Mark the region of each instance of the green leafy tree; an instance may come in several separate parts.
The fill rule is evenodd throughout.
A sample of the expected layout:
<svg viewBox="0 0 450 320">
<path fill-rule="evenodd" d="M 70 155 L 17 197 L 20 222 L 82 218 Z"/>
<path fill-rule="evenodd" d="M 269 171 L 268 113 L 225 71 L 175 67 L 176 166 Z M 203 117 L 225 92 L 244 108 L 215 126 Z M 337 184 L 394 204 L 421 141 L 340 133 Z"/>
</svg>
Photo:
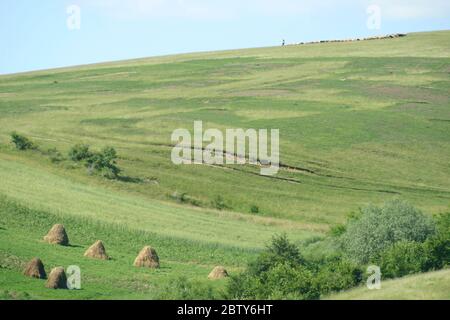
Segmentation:
<svg viewBox="0 0 450 320">
<path fill-rule="evenodd" d="M 384 278 L 391 278 L 400 277 L 420 272 L 425 271 L 426 267 L 427 258 L 423 244 L 421 243 L 409 241 L 403 241 L 395 243 L 380 254 L 379 263 Z"/>
<path fill-rule="evenodd" d="M 90 172 L 96 171 L 101 173 L 105 176 L 111 178 L 117 178 L 121 171 L 116 162 L 117 158 L 117 154 L 116 150 L 112 147 L 106 147 L 99 153 L 93 153 L 91 157 L 86 160 L 86 164 Z"/>
<path fill-rule="evenodd" d="M 68 155 L 70 159 L 77 162 L 80 161 L 86 160 L 92 157 L 92 154 L 89 149 L 89 145 L 81 144 L 77 144 L 70 149 Z"/>
<path fill-rule="evenodd" d="M 26 137 L 15 132 L 14 132 L 12 133 L 11 134 L 11 140 L 12 142 L 18 150 L 22 150 L 33 149 L 35 148 L 35 146 L 31 140 L 30 140 Z"/>
<path fill-rule="evenodd" d="M 358 219 L 353 219 L 349 221 L 345 232 L 340 239 L 344 252 L 352 259 L 360 263 L 367 263 L 371 260 L 373 260 L 385 249 L 397 242 L 406 240 L 407 241 L 423 242 L 436 232 L 435 224 L 432 218 L 425 215 L 420 211 L 404 201 L 398 200 L 394 200 L 386 203 L 383 207 L 370 206 L 362 210 L 361 215 Z"/>
</svg>

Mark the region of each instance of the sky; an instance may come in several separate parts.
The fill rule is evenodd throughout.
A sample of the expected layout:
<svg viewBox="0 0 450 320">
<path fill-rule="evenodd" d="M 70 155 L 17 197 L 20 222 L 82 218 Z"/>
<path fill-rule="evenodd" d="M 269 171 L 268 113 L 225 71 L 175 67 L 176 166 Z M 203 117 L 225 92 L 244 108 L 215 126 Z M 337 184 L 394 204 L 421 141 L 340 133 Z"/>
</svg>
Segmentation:
<svg viewBox="0 0 450 320">
<path fill-rule="evenodd" d="M 0 74 L 5 74 L 76 65 L 180 53 L 281 45 L 283 38 L 288 44 L 307 41 L 350 38 L 387 34 L 450 29 L 450 0 L 445 0 L 152 0 L 0 0 Z"/>
</svg>

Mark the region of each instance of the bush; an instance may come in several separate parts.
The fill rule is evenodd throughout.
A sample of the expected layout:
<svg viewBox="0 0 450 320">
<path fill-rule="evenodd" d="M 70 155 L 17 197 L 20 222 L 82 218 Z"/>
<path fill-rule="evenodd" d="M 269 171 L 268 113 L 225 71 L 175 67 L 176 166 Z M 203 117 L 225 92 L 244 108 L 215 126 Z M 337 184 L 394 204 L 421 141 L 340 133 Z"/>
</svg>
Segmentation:
<svg viewBox="0 0 450 320">
<path fill-rule="evenodd" d="M 219 194 L 212 202 L 212 206 L 217 209 L 219 210 L 223 210 L 230 209 L 232 208 L 226 204 L 224 199 Z"/>
<path fill-rule="evenodd" d="M 89 145 L 82 144 L 78 144 L 74 146 L 69 150 L 68 157 L 73 161 L 79 162 L 80 161 L 86 160 L 92 157 L 92 153 L 89 150 Z"/>
<path fill-rule="evenodd" d="M 255 261 L 249 264 L 245 272 L 237 276 L 232 276 L 228 284 L 227 291 L 230 299 L 317 299 L 320 295 L 318 289 L 314 282 L 313 272 L 309 269 L 296 246 L 288 241 L 285 235 L 273 237 L 271 244 L 260 255 Z"/>
<path fill-rule="evenodd" d="M 361 267 L 354 263 L 339 256 L 336 256 L 324 262 L 318 271 L 315 280 L 318 288 L 321 294 L 327 294 L 331 292 L 336 292 L 348 289 L 357 286 L 362 281 L 364 272 Z"/>
<path fill-rule="evenodd" d="M 11 134 L 11 140 L 12 142 L 18 150 L 24 150 L 33 149 L 36 147 L 35 146 L 31 140 L 30 140 L 26 137 L 15 132 L 14 132 L 12 133 Z"/>
<path fill-rule="evenodd" d="M 253 214 L 258 214 L 259 212 L 259 207 L 255 205 L 252 205 L 250 209 L 250 212 Z"/>
<path fill-rule="evenodd" d="M 392 245 L 380 254 L 379 263 L 383 277 L 388 278 L 402 277 L 411 274 L 426 271 L 427 258 L 423 244 L 421 243 L 409 241 L 402 241 Z"/>
<path fill-rule="evenodd" d="M 251 274 L 258 275 L 268 271 L 272 268 L 279 264 L 286 264 L 294 267 L 305 264 L 305 261 L 301 255 L 297 247 L 286 238 L 288 237 L 284 234 L 282 235 L 276 235 L 272 238 L 272 242 L 268 245 L 265 251 L 261 253 L 255 261 L 250 263 L 248 268 Z"/>
<path fill-rule="evenodd" d="M 450 213 L 444 213 L 446 214 L 441 214 L 436 217 L 437 232 L 435 236 L 431 237 L 424 243 L 424 247 L 427 257 L 426 270 L 435 270 L 444 268 L 450 264 Z"/>
<path fill-rule="evenodd" d="M 436 232 L 435 224 L 432 218 L 427 216 L 407 203 L 399 200 L 395 200 L 386 203 L 382 208 L 370 206 L 362 210 L 361 216 L 357 219 L 353 219 L 349 221 L 346 232 L 341 236 L 340 241 L 344 252 L 352 259 L 360 263 L 367 263 L 371 260 L 376 258 L 383 250 L 395 243 L 401 241 L 410 241 L 423 242 Z"/>
<path fill-rule="evenodd" d="M 194 206 L 201 207 L 202 205 L 201 201 L 193 197 L 186 193 L 183 193 L 179 194 L 178 192 L 174 192 L 171 196 L 170 194 L 170 198 L 184 204 L 189 204 Z"/>
<path fill-rule="evenodd" d="M 117 178 L 121 170 L 116 166 L 117 153 L 115 149 L 111 147 L 106 147 L 99 153 L 92 153 L 92 156 L 86 160 L 86 166 L 88 167 L 90 174 L 94 171 L 101 172 L 105 177 L 112 178 Z"/>
</svg>

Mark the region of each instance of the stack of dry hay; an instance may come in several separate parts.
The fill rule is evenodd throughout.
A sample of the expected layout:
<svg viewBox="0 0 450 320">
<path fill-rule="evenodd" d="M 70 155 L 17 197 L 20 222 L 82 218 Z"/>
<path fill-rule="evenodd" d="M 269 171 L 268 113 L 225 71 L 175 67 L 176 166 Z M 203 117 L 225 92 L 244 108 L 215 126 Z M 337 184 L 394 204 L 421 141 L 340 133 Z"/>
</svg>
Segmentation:
<svg viewBox="0 0 450 320">
<path fill-rule="evenodd" d="M 226 269 L 222 266 L 216 266 L 211 272 L 208 276 L 208 279 L 215 280 L 224 278 L 228 277 L 228 273 Z"/>
<path fill-rule="evenodd" d="M 55 224 L 51 229 L 45 237 L 44 235 L 44 241 L 45 241 L 51 244 L 56 244 L 66 246 L 70 245 L 69 244 L 69 240 L 65 229 L 63 225 L 61 224 Z"/>
<path fill-rule="evenodd" d="M 106 251 L 102 241 L 101 240 L 97 240 L 92 246 L 88 248 L 88 249 L 84 254 L 85 257 L 88 257 L 96 259 L 104 260 L 108 260 L 110 258 L 109 257 L 106 253 Z"/>
<path fill-rule="evenodd" d="M 48 277 L 46 284 L 46 288 L 59 289 L 67 289 L 67 280 L 65 272 L 63 267 L 58 267 L 53 269 L 52 269 Z M 26 266 L 24 271 L 24 275 L 35 278 L 40 279 L 46 279 L 47 277 L 44 266 L 43 262 L 38 258 L 33 258 Z"/>
<path fill-rule="evenodd" d="M 134 266 L 139 267 L 158 268 L 160 267 L 159 258 L 157 254 L 155 249 L 149 246 L 145 246 L 140 252 L 136 258 L 134 262 Z"/>
<path fill-rule="evenodd" d="M 47 288 L 56 289 L 67 289 L 67 278 L 63 267 L 57 267 L 52 269 L 49 275 L 46 285 Z"/>
<path fill-rule="evenodd" d="M 145 246 L 139 253 L 134 262 L 134 267 L 159 268 L 160 266 L 159 257 L 155 249 L 150 246 Z M 65 227 L 61 224 L 55 224 L 43 239 L 50 244 L 56 244 L 65 246 L 69 246 L 69 239 Z M 51 270 L 46 283 L 46 288 L 59 289 L 67 289 L 67 277 L 63 267 L 56 267 Z M 47 277 L 43 262 L 38 258 L 34 258 L 25 266 L 24 274 L 27 276 L 40 279 L 46 279 Z M 109 258 L 102 240 L 98 240 L 86 250 L 84 256 L 86 257 L 103 260 L 108 260 Z M 216 280 L 228 277 L 228 272 L 223 266 L 216 266 L 208 276 L 208 279 Z"/>
<path fill-rule="evenodd" d="M 24 271 L 24 275 L 35 278 L 40 279 L 46 279 L 47 276 L 45 270 L 43 263 L 40 258 L 33 258 L 26 266 Z"/>
</svg>

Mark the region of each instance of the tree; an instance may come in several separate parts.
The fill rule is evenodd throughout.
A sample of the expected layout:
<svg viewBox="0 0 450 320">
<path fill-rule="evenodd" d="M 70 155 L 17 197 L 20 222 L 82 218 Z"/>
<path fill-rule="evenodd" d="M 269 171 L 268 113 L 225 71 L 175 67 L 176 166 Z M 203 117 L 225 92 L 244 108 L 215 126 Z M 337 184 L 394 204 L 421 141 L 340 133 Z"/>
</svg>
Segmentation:
<svg viewBox="0 0 450 320">
<path fill-rule="evenodd" d="M 14 132 L 12 133 L 11 134 L 11 140 L 12 142 L 18 150 L 24 150 L 31 149 L 35 148 L 35 146 L 31 140 L 30 140 L 26 137 L 15 132 Z"/>
<path fill-rule="evenodd" d="M 92 155 L 92 154 L 89 150 L 89 145 L 81 144 L 77 144 L 70 149 L 68 155 L 70 159 L 77 162 L 80 161 L 86 160 L 93 156 Z"/>
<path fill-rule="evenodd" d="M 106 147 L 99 153 L 94 153 L 87 159 L 86 164 L 90 172 L 95 171 L 102 172 L 104 176 L 111 178 L 117 178 L 117 177 L 121 171 L 116 164 L 117 154 L 116 150 L 112 147 Z"/>
<path fill-rule="evenodd" d="M 352 259 L 360 263 L 367 263 L 371 260 L 376 259 L 379 254 L 385 249 L 395 243 L 401 241 L 410 241 L 423 242 L 436 232 L 435 224 L 432 218 L 424 215 L 423 213 L 406 202 L 399 200 L 394 200 L 386 203 L 383 207 L 369 206 L 362 210 L 361 216 L 357 219 L 352 219 L 348 224 L 347 229 L 340 239 L 344 252 Z"/>
</svg>

